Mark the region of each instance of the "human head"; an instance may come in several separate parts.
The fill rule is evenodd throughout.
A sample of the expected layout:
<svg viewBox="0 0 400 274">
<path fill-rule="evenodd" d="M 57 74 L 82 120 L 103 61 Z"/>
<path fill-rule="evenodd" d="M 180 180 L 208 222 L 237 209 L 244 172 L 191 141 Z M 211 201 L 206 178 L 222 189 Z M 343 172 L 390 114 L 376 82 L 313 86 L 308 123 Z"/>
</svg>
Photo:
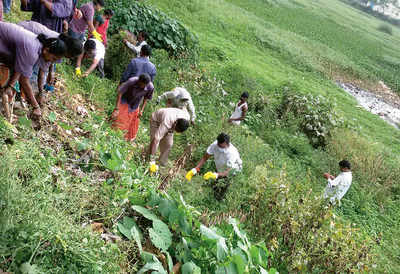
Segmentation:
<svg viewBox="0 0 400 274">
<path fill-rule="evenodd" d="M 42 55 L 43 59 L 47 62 L 54 62 L 64 57 L 67 51 L 67 47 L 63 40 L 62 40 L 58 38 L 47 38 L 45 34 L 40 34 L 36 37 L 41 43 L 43 46 L 42 51 Z"/>
<path fill-rule="evenodd" d="M 217 145 L 221 148 L 225 148 L 229 147 L 230 141 L 230 136 L 224 133 L 220 133 L 217 138 Z"/>
<path fill-rule="evenodd" d="M 140 75 L 138 81 L 138 85 L 139 83 L 140 88 L 144 89 L 148 83 L 149 84 L 151 82 L 151 78 L 149 74 L 145 73 L 144 73 Z"/>
<path fill-rule="evenodd" d="M 351 170 L 351 166 L 350 162 L 346 160 L 343 160 L 339 162 L 339 166 L 341 171 L 347 171 Z"/>
<path fill-rule="evenodd" d="M 248 92 L 243 92 L 240 98 L 242 101 L 246 101 L 247 100 L 249 96 Z"/>
<path fill-rule="evenodd" d="M 175 124 L 175 126 L 174 130 L 179 133 L 181 133 L 185 131 L 186 131 L 189 126 L 189 121 L 185 119 L 178 119 Z"/>
<path fill-rule="evenodd" d="M 96 42 L 94 40 L 90 39 L 86 41 L 84 45 L 84 52 L 89 55 L 94 54 L 94 52 L 96 48 Z"/>
<path fill-rule="evenodd" d="M 93 4 L 94 8 L 96 11 L 100 11 L 104 6 L 104 0 L 93 0 Z"/>
<path fill-rule="evenodd" d="M 114 14 L 113 10 L 109 9 L 107 9 L 104 11 L 104 15 L 106 19 L 111 19 Z"/>
<path fill-rule="evenodd" d="M 137 34 L 137 39 L 140 43 L 141 42 L 147 39 L 148 37 L 148 36 L 147 32 L 143 31 L 139 31 L 138 36 Z"/>
<path fill-rule="evenodd" d="M 150 56 L 152 51 L 150 46 L 148 45 L 143 45 L 141 48 L 140 56 L 141 55 L 143 57 L 148 57 Z"/>
<path fill-rule="evenodd" d="M 60 33 L 59 39 L 63 40 L 67 47 L 67 51 L 65 55 L 65 57 L 69 58 L 73 58 L 80 55 L 83 51 L 83 46 L 82 42 L 78 39 L 73 38 L 63 33 L 61 35 Z"/>
</svg>

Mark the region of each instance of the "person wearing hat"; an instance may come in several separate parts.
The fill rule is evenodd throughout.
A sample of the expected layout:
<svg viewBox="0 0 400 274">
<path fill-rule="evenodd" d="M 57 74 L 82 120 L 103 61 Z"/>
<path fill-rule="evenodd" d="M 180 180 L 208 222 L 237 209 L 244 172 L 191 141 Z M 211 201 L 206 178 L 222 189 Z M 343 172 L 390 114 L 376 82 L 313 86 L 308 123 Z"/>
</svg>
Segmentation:
<svg viewBox="0 0 400 274">
<path fill-rule="evenodd" d="M 195 112 L 195 108 L 190 94 L 185 88 L 181 87 L 177 87 L 172 90 L 173 91 L 166 92 L 161 95 L 157 97 L 157 103 L 159 103 L 164 100 L 168 101 L 167 102 L 167 107 L 172 107 L 181 109 L 187 111 L 190 115 L 192 124 L 194 124 L 196 117 Z"/>
<path fill-rule="evenodd" d="M 340 201 L 350 188 L 352 181 L 352 177 L 351 166 L 350 162 L 346 160 L 339 161 L 339 166 L 341 173 L 336 177 L 328 173 L 324 173 L 324 177 L 327 179 L 328 183 L 325 190 L 323 197 L 329 200 L 331 204 L 336 204 L 337 201 L 341 202 Z"/>
</svg>

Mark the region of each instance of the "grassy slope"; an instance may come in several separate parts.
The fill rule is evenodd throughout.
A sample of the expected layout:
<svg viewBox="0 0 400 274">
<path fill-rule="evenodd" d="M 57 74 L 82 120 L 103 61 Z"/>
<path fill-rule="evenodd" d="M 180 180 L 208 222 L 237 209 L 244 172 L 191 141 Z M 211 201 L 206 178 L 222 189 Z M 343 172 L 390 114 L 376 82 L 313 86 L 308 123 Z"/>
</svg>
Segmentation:
<svg viewBox="0 0 400 274">
<path fill-rule="evenodd" d="M 400 31 L 394 28 L 394 36 L 389 36 L 376 30 L 382 22 L 338 1 L 258 1 L 194 1 L 149 1 L 172 16 L 179 18 L 197 34 L 202 46 L 202 63 L 207 69 L 223 78 L 226 82 L 225 89 L 238 95 L 244 88 L 253 91 L 261 91 L 265 94 L 273 95 L 277 88 L 286 83 L 295 83 L 302 91 L 320 94 L 336 99 L 339 109 L 346 118 L 357 127 L 360 135 L 365 137 L 379 150 L 390 151 L 387 160 L 392 161 L 397 165 L 400 140 L 400 133 L 377 117 L 357 107 L 355 100 L 336 87 L 329 79 L 344 78 L 363 81 L 364 85 L 373 87 L 372 81 L 383 79 L 397 91 L 399 52 L 395 50 L 400 41 Z M 380 246 L 381 266 L 388 271 L 399 271 L 398 233 L 399 221 L 397 217 L 399 210 L 394 196 L 380 197 L 386 195 L 379 185 L 374 186 L 364 179 L 362 174 L 357 172 L 353 188 L 340 212 L 346 218 L 361 225 L 374 236 L 383 233 L 384 244 Z M 246 148 L 246 140 L 237 140 L 245 161 L 252 160 L 247 171 L 264 160 L 271 159 L 281 166 L 284 162 L 292 172 L 293 178 L 311 166 L 314 172 L 323 168 L 326 164 L 328 155 L 319 156 L 317 152 L 305 152 L 304 158 L 300 156 L 287 158 L 288 153 L 266 150 L 261 160 L 255 155 L 245 155 L 252 150 Z M 227 210 L 226 205 L 214 207 L 205 194 L 200 196 L 196 192 L 189 196 L 201 206 L 214 209 Z M 236 83 L 234 79 L 244 75 L 251 80 Z M 317 163 L 303 160 L 308 157 L 314 158 Z M 244 188 L 239 188 L 232 196 L 239 195 Z M 191 192 L 187 187 L 179 185 L 179 189 Z M 318 181 L 318 173 L 313 173 L 313 180 Z M 385 202 L 385 206 L 379 205 L 378 199 Z M 286 138 L 282 142 L 290 142 Z M 271 134 L 273 139 L 278 137 Z"/>
<path fill-rule="evenodd" d="M 201 186 L 198 178 L 190 185 L 181 180 L 175 180 L 171 187 L 171 194 L 182 192 L 187 200 L 202 210 L 210 210 L 212 214 L 238 209 L 243 196 L 249 195 L 251 183 L 246 180 L 252 173 L 255 166 L 271 162 L 277 170 L 285 166 L 292 181 L 304 177 L 304 183 L 316 190 L 317 196 L 322 188 L 320 172 L 328 168 L 335 168 L 335 157 L 324 152 L 313 150 L 304 139 L 293 136 L 286 132 L 257 130 L 259 137 L 245 129 L 233 129 L 219 122 L 221 115 L 227 115 L 231 111 L 226 105 L 226 100 L 234 101 L 243 89 L 251 89 L 252 93 L 263 93 L 273 100 L 275 94 L 281 93 L 281 86 L 288 83 L 294 84 L 304 91 L 335 98 L 342 113 L 351 119 L 358 119 L 352 123 L 359 126 L 358 132 L 374 143 L 376 150 L 389 150 L 389 158 L 397 162 L 395 154 L 400 150 L 399 133 L 375 116 L 355 107 L 355 101 L 335 87 L 327 78 L 344 70 L 364 78 L 375 79 L 374 73 L 380 69 L 368 70 L 372 67 L 381 68 L 380 54 L 394 58 L 399 55 L 394 50 L 399 37 L 398 30 L 392 38 L 376 31 L 379 21 L 335 1 L 303 1 L 295 5 L 290 1 L 272 5 L 265 1 L 149 1 L 186 23 L 199 37 L 201 42 L 201 65 L 207 73 L 225 81 L 224 87 L 229 93 L 228 99 L 215 96 L 215 81 L 206 92 L 196 87 L 191 79 L 179 79 L 171 67 L 177 64 L 162 58 L 157 58 L 159 73 L 156 83 L 158 93 L 184 83 L 195 95 L 195 103 L 203 121 L 195 131 L 191 130 L 184 136 L 177 138 L 173 156 L 178 156 L 187 140 L 197 145 L 192 162 L 198 160 L 205 148 L 220 130 L 228 131 L 233 136 L 234 144 L 240 149 L 245 165 L 244 172 L 235 181 L 224 204 L 216 203 L 208 189 Z M 366 187 L 368 182 L 362 181 L 363 174 L 355 171 L 356 179 L 339 212 L 342 216 L 358 224 L 374 236 L 385 230 L 382 242 L 382 254 L 379 260 L 380 268 L 394 273 L 400 266 L 397 244 L 394 238 L 398 239 L 398 209 L 391 197 L 383 197 L 384 203 L 377 202 L 379 186 Z M 77 81 L 70 76 L 71 69 L 61 68 L 71 91 L 83 93 L 108 109 L 113 104 L 112 91 L 114 85 L 101 80 Z M 84 204 L 81 208 L 85 221 L 96 216 L 108 223 L 118 215 L 118 206 L 94 202 L 83 195 L 77 200 Z M 40 212 L 35 206 L 41 207 L 50 202 L 44 198 L 42 203 L 36 203 L 31 207 L 23 208 L 16 199 L 12 204 L 22 217 L 28 208 L 29 216 L 34 216 Z M 34 183 L 28 195 L 48 195 L 49 200 L 58 200 L 56 190 L 36 190 Z M 71 258 L 80 261 L 81 246 L 77 243 L 83 239 L 81 235 L 77 240 L 71 240 Z M 73 211 L 63 213 L 79 219 L 70 223 L 69 229 L 82 233 L 80 215 Z M 88 183 L 84 180 L 77 182 L 67 175 L 67 189 L 61 191 L 68 197 L 73 197 L 75 192 L 69 189 L 76 183 Z M 38 146 L 34 143 L 22 144 L 23 140 L 10 153 L 10 158 L 19 150 L 27 150 L 29 145 Z M 123 255 L 107 253 L 106 262 L 121 262 Z M 394 78 L 396 67 L 385 67 L 385 79 Z M 46 219 L 46 212 L 39 217 L 44 228 L 52 223 L 52 219 Z M 139 136 L 139 144 L 146 144 L 148 136 L 142 130 Z M 151 104 L 141 127 L 146 129 L 149 112 L 157 107 Z M 91 179 L 86 179 L 91 182 L 89 192 L 101 191 Z M 93 244 L 92 249 L 98 244 L 95 236 L 84 232 Z M 10 181 L 8 192 L 21 192 L 18 184 L 13 189 Z M 92 261 L 103 261 L 87 250 Z M 317 25 L 312 21 L 306 23 L 305 18 L 318 18 Z M 295 156 L 289 152 L 294 147 L 301 152 Z M 105 193 L 100 193 L 99 199 L 107 201 Z M 33 182 L 42 180 L 41 174 L 37 174 Z M 100 122 L 89 120 L 88 127 Z M 102 87 L 91 94 L 94 85 Z M 315 31 L 311 34 L 307 31 L 311 27 Z M 63 248 L 54 244 L 56 251 Z M 328 38 L 334 32 L 336 39 Z M 67 207 L 73 208 L 73 203 L 68 203 Z M 16 178 L 15 182 L 20 182 L 22 178 Z M 62 229 L 58 228 L 57 232 L 62 234 Z M 14 21 L 21 17 L 18 13 Z"/>
</svg>

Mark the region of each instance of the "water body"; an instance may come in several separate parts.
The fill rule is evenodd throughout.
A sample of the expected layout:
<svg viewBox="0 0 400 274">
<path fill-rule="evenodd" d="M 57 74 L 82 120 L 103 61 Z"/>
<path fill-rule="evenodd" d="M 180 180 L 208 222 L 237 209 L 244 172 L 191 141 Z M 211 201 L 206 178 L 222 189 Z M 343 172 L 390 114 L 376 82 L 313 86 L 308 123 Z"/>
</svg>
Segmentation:
<svg viewBox="0 0 400 274">
<path fill-rule="evenodd" d="M 348 83 L 337 82 L 338 86 L 351 95 L 356 99 L 360 106 L 372 113 L 379 116 L 387 122 L 398 129 L 400 129 L 400 105 L 396 102 L 394 100 L 390 100 L 384 96 L 380 95 L 358 88 L 358 87 Z"/>
</svg>

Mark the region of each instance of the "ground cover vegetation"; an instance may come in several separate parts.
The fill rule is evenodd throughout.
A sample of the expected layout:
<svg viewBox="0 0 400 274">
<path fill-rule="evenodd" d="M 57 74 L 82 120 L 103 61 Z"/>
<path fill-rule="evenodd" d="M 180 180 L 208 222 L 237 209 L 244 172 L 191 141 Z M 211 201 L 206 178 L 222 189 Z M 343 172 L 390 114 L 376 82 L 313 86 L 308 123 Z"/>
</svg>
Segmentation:
<svg viewBox="0 0 400 274">
<path fill-rule="evenodd" d="M 12 126 L 1 120 L 2 157 L 0 161 L 1 191 L 1 222 L 0 269 L 7 271 L 64 273 L 69 272 L 100 273 L 154 271 L 159 274 L 180 268 L 183 273 L 215 272 L 220 273 L 262 273 L 263 269 L 282 272 L 400 272 L 398 156 L 400 133 L 380 119 L 356 107 L 355 101 L 338 89 L 330 80 L 353 80 L 374 88 L 374 80 L 383 79 L 397 91 L 395 45 L 400 37 L 396 28 L 391 37 L 376 30 L 381 22 L 337 1 L 326 3 L 303 1 L 148 1 L 143 9 L 152 11 L 158 9 L 198 37 L 200 48 L 197 54 L 172 58 L 169 48 L 155 50 L 151 61 L 157 65 L 158 74 L 155 83 L 157 94 L 183 85 L 191 92 L 198 114 L 197 124 L 184 135 L 176 136 L 171 159 L 179 159 L 158 177 L 149 176 L 142 156 L 148 142 L 148 123 L 151 112 L 161 106 L 150 103 L 143 118 L 135 145 L 127 144 L 120 133 L 110 130 L 106 119 L 113 109 L 117 82 L 90 75 L 87 79 L 75 79 L 72 67 L 63 64 L 59 69 L 63 79 L 45 113 L 41 127 L 34 130 L 28 119 L 22 117 Z M 224 202 L 215 201 L 210 187 L 198 176 L 189 183 L 184 180 L 184 171 L 193 167 L 220 131 L 229 132 L 244 161 L 244 171 L 235 177 Z M 353 185 L 339 207 L 330 208 L 320 199 L 325 182 L 320 178 L 323 171 L 336 172 L 338 161 L 345 157 L 353 163 Z M 229 103 L 235 102 L 243 90 L 250 91 L 249 114 L 242 128 L 231 127 L 224 122 L 233 109 Z M 129 59 L 117 32 L 111 39 L 109 51 L 123 53 L 111 67 L 122 70 Z M 213 169 L 213 163 L 207 163 L 203 170 Z M 79 105 L 88 110 L 88 114 L 78 110 Z M 11 20 L 22 18 L 17 13 Z"/>
</svg>

